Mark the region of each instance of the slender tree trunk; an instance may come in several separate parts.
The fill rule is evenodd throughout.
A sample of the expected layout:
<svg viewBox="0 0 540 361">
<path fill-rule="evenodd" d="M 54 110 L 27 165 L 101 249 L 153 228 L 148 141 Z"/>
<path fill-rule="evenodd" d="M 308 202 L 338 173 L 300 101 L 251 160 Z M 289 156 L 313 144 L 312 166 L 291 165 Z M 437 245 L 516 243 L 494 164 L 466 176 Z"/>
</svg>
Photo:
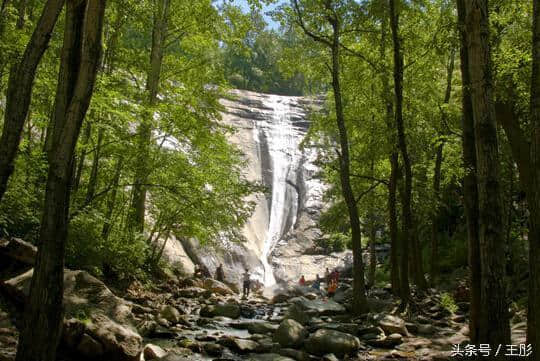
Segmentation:
<svg viewBox="0 0 540 361">
<path fill-rule="evenodd" d="M 85 204 L 90 204 L 94 197 L 97 185 L 98 177 L 99 166 L 99 162 L 101 154 L 101 149 L 104 133 L 104 128 L 100 127 L 98 131 L 97 142 L 96 148 L 94 154 L 88 185 L 85 200 Z"/>
<path fill-rule="evenodd" d="M 85 21 L 70 21 L 81 16 L 74 5 L 75 1 L 69 0 L 66 15 L 66 32 L 76 31 L 81 39 L 64 45 L 62 52 L 75 52 L 80 54 L 80 63 L 65 65 L 72 76 L 63 79 L 71 79 L 75 84 L 69 86 L 70 92 L 65 94 L 65 98 L 70 100 L 63 117 L 56 117 L 55 132 L 55 139 L 61 139 L 49 154 L 49 168 L 43 217 L 40 232 L 40 241 L 28 299 L 25 309 L 22 331 L 19 340 L 16 361 L 54 361 L 56 357 L 56 348 L 60 339 L 63 317 L 62 307 L 65 242 L 67 233 L 70 189 L 73 155 L 80 129 L 91 99 L 101 51 L 101 40 L 105 6 L 105 0 L 88 0 L 83 13 Z M 82 31 L 71 27 L 70 23 L 82 27 Z M 63 61 L 72 56 L 62 56 Z M 58 83 L 58 88 L 62 88 L 63 84 Z"/>
<path fill-rule="evenodd" d="M 340 57 L 339 50 L 340 26 L 337 19 L 332 19 L 333 37 L 333 41 L 331 49 L 332 55 L 332 83 L 335 105 L 337 126 L 339 131 L 340 149 L 341 153 L 339 157 L 340 169 L 340 177 L 342 192 L 348 211 L 351 229 L 351 233 L 353 253 L 353 313 L 358 315 L 364 313 L 368 310 L 365 292 L 364 265 L 363 265 L 361 245 L 361 229 L 357 205 L 350 182 L 350 172 L 349 143 L 342 102 L 342 98 L 340 80 Z"/>
<path fill-rule="evenodd" d="M 368 215 L 367 219 L 368 223 L 369 241 L 370 255 L 370 259 L 368 277 L 368 288 L 372 288 L 375 282 L 376 266 L 377 262 L 376 251 L 375 242 L 376 244 L 376 222 L 374 200 L 374 196 L 370 196 L 368 208 Z M 372 158 L 370 166 L 370 175 L 373 176 L 374 174 L 374 162 Z"/>
<path fill-rule="evenodd" d="M 399 288 L 400 284 L 399 275 L 399 266 L 398 251 L 399 247 L 398 240 L 398 226 L 396 202 L 397 183 L 399 162 L 398 157 L 398 153 L 395 148 L 397 142 L 394 127 L 393 103 L 391 93 L 387 71 L 384 68 L 381 74 L 382 92 L 381 96 L 385 103 L 385 120 L 389 137 L 389 145 L 393 148 L 389 155 L 390 167 L 390 172 L 388 184 L 388 198 L 387 202 L 388 214 L 388 225 L 391 245 L 390 256 L 390 274 L 392 291 L 395 295 L 399 295 Z M 382 15 L 381 35 L 380 58 L 381 65 L 386 60 L 387 29 L 387 15 Z"/>
<path fill-rule="evenodd" d="M 529 220 L 530 227 L 529 238 L 529 291 L 528 310 L 527 341 L 532 345 L 533 351 L 533 360 L 540 360 L 540 253 L 540 0 L 533 0 L 532 59 L 532 68 L 530 109 L 532 126 L 531 137 L 531 149 L 530 154 L 532 174 L 531 187 L 528 197 L 530 215 Z"/>
<path fill-rule="evenodd" d="M 489 41 L 489 25 L 487 0 L 470 0 L 465 2 L 466 15 L 465 22 L 467 37 L 468 62 L 471 85 L 471 92 L 476 150 L 479 215 L 479 230 L 481 273 L 481 305 L 479 342 L 493 345 L 510 344 L 510 329 L 506 293 L 505 270 L 504 233 L 499 165 L 499 156 L 495 112 L 492 83 L 492 74 Z"/>
<path fill-rule="evenodd" d="M 79 157 L 79 161 L 77 166 L 73 184 L 72 189 L 73 193 L 77 192 L 79 187 L 82 174 L 84 168 L 84 164 L 86 159 L 86 155 L 88 150 L 88 144 L 90 140 L 91 134 L 91 123 L 87 121 L 85 126 L 83 135 L 81 152 Z"/>
<path fill-rule="evenodd" d="M 441 197 L 440 193 L 441 173 L 445 140 L 440 139 L 436 149 L 436 154 L 434 170 L 433 185 L 435 208 L 431 224 L 431 252 L 430 277 L 431 285 L 435 286 L 438 275 L 438 247 L 439 243 L 438 234 Z M 446 87 L 443 104 L 448 104 L 450 100 L 452 87 L 452 78 L 454 67 L 454 62 L 455 52 L 452 48 L 449 61 L 447 68 L 447 78 Z M 441 128 L 445 127 L 447 119 L 446 111 L 443 109 L 441 116 Z M 445 134 L 441 131 L 441 135 Z"/>
<path fill-rule="evenodd" d="M 20 142 L 25 120 L 28 114 L 35 75 L 37 67 L 47 47 L 53 30 L 65 0 L 50 0 L 45 4 L 40 18 L 21 59 L 12 69 L 8 82 L 3 130 L 0 140 L 0 202 L 5 192 L 8 181 L 13 171 L 15 158 Z"/>
<path fill-rule="evenodd" d="M 115 171 L 112 183 L 112 192 L 107 202 L 107 205 L 105 217 L 104 216 L 105 221 L 103 225 L 102 234 L 103 239 L 107 240 L 109 236 L 112 224 L 112 218 L 116 202 L 120 178 L 123 165 L 123 156 L 120 156 L 116 162 Z"/>
<path fill-rule="evenodd" d="M 411 205 L 412 187 L 412 169 L 407 147 L 404 128 L 402 109 L 403 103 L 403 56 L 401 50 L 399 35 L 399 17 L 396 11 L 396 0 L 390 0 L 390 22 L 392 33 L 394 61 L 394 81 L 395 111 L 394 115 L 398 134 L 398 144 L 402 157 L 405 176 L 404 194 L 402 204 L 402 213 L 403 219 L 402 223 L 401 246 L 400 289 L 402 300 L 404 304 L 408 303 L 410 297 L 409 276 L 409 248 L 412 243 L 410 238 L 413 225 Z"/>
<path fill-rule="evenodd" d="M 469 321 L 469 335 L 472 344 L 479 344 L 479 328 L 481 293 L 481 272 L 479 243 L 478 206 L 478 194 L 476 176 L 476 158 L 473 115 L 471 95 L 470 91 L 471 85 L 471 81 L 469 73 L 467 43 L 465 25 L 465 0 L 457 0 L 458 24 L 460 36 L 460 65 L 462 80 L 462 130 L 463 164 L 465 171 L 463 182 L 463 190 L 464 196 L 463 201 L 467 225 L 468 247 L 469 275 L 470 308 Z"/>
<path fill-rule="evenodd" d="M 153 108 L 157 101 L 162 62 L 167 31 L 170 6 L 170 0 L 158 0 L 154 15 L 154 22 L 152 38 L 152 47 L 150 57 L 150 67 L 147 76 L 146 90 L 148 95 L 148 105 L 150 108 L 149 112 L 143 118 L 138 128 L 138 151 L 140 155 L 139 161 L 135 171 L 135 178 L 132 197 L 132 206 L 130 218 L 130 230 L 142 233 L 144 230 L 144 224 L 146 193 L 146 184 L 150 170 L 149 165 L 152 125 L 154 112 Z"/>
</svg>

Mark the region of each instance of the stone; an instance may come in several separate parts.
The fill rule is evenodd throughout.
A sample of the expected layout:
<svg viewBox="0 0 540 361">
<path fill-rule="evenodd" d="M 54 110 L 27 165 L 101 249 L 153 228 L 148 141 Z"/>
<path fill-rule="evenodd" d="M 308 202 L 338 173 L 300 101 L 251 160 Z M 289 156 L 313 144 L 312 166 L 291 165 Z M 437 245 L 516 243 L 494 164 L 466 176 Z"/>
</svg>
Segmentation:
<svg viewBox="0 0 540 361">
<path fill-rule="evenodd" d="M 167 355 L 167 352 L 160 347 L 156 345 L 152 344 L 148 344 L 143 348 L 143 353 L 145 360 L 161 359 Z"/>
<path fill-rule="evenodd" d="M 395 333 L 398 333 L 404 336 L 409 336 L 408 331 L 405 325 L 405 321 L 397 316 L 391 315 L 386 315 L 379 321 L 379 325 L 384 331 L 387 335 Z"/>
<path fill-rule="evenodd" d="M 210 356 L 213 356 L 218 357 L 222 355 L 223 351 L 223 346 L 220 345 L 215 343 L 207 343 L 203 345 L 203 349 L 206 354 Z"/>
<path fill-rule="evenodd" d="M 161 310 L 159 314 L 160 317 L 174 324 L 178 323 L 180 321 L 180 317 L 181 315 L 178 309 L 170 305 L 165 305 Z"/>
<path fill-rule="evenodd" d="M 331 354 L 327 354 L 322 357 L 322 361 L 339 361 L 339 360 L 334 354 L 330 353 Z"/>
<path fill-rule="evenodd" d="M 324 329 L 320 329 L 309 336 L 305 342 L 305 346 L 307 351 L 313 354 L 322 356 L 328 353 L 332 353 L 342 358 L 345 355 L 355 353 L 361 346 L 359 339 L 352 335 L 333 330 Z"/>
<path fill-rule="evenodd" d="M 369 340 L 366 343 L 374 347 L 391 348 L 400 344 L 403 342 L 402 337 L 402 335 L 398 333 L 394 333 L 385 337 Z"/>
<path fill-rule="evenodd" d="M 242 322 L 229 325 L 235 328 L 244 329 L 248 330 L 249 333 L 254 334 L 265 334 L 274 333 L 279 326 L 273 323 L 265 321 L 250 321 L 248 322 Z"/>
<path fill-rule="evenodd" d="M 103 359 L 123 361 L 131 361 L 139 355 L 142 349 L 142 339 L 135 327 L 136 321 L 131 310 L 131 303 L 113 294 L 101 281 L 84 271 L 76 271 L 65 269 L 64 274 L 64 312 L 65 316 L 63 337 L 65 342 L 72 347 L 77 347 L 84 334 L 88 335 L 103 346 Z M 26 299 L 28 292 L 33 272 L 30 270 L 4 283 L 4 288 L 18 299 Z"/>
<path fill-rule="evenodd" d="M 302 297 L 296 297 L 290 300 L 290 302 L 299 306 L 304 312 L 311 313 L 321 316 L 328 315 L 333 315 L 342 314 L 346 312 L 345 307 L 338 303 L 330 299 L 324 301 L 319 299 L 313 300 L 308 300 L 307 298 L 300 296 Z"/>
<path fill-rule="evenodd" d="M 214 317 L 219 316 L 228 317 L 232 319 L 239 318 L 241 314 L 241 310 L 239 305 L 234 303 L 226 303 L 224 304 L 208 305 L 204 307 L 200 310 L 200 315 L 203 317 Z"/>
<path fill-rule="evenodd" d="M 225 296 L 229 295 L 233 295 L 234 293 L 226 284 L 211 278 L 206 278 L 203 283 L 203 288 L 216 294 L 222 295 Z"/>
<path fill-rule="evenodd" d="M 96 341 L 93 337 L 85 333 L 83 334 L 79 343 L 76 348 L 79 353 L 86 358 L 98 358 L 102 356 L 104 352 L 103 347 L 100 342 Z"/>
<path fill-rule="evenodd" d="M 18 238 L 11 238 L 7 239 L 0 239 L 0 255 L 9 258 L 13 259 L 25 264 L 30 265 L 34 264 L 37 253 L 37 247 L 28 242 Z"/>
<path fill-rule="evenodd" d="M 178 297 L 189 298 L 196 298 L 201 297 L 207 293 L 208 292 L 206 289 L 198 287 L 187 287 L 189 288 L 180 289 L 176 292 L 176 296 Z"/>
<path fill-rule="evenodd" d="M 225 336 L 218 341 L 219 344 L 226 347 L 235 352 L 242 354 L 253 352 L 258 348 L 258 343 L 254 341 L 245 339 L 235 338 L 236 337 Z"/>
<path fill-rule="evenodd" d="M 292 358 L 273 353 L 267 353 L 265 354 L 251 355 L 246 359 L 249 361 L 296 361 Z"/>
<path fill-rule="evenodd" d="M 304 351 L 294 349 L 290 348 L 281 348 L 283 349 L 279 350 L 280 355 L 284 356 L 289 357 L 297 361 L 306 361 L 310 360 L 310 358 L 309 354 Z"/>
<path fill-rule="evenodd" d="M 304 340 L 307 335 L 307 331 L 301 324 L 296 321 L 292 319 L 283 320 L 274 334 L 273 340 L 278 343 L 283 347 L 293 347 L 295 348 L 301 346 Z"/>
<path fill-rule="evenodd" d="M 296 304 L 291 304 L 293 305 L 290 305 L 284 317 L 290 319 L 292 319 L 304 325 L 310 322 L 310 318 L 304 311 L 301 306 L 300 306 Z"/>
</svg>

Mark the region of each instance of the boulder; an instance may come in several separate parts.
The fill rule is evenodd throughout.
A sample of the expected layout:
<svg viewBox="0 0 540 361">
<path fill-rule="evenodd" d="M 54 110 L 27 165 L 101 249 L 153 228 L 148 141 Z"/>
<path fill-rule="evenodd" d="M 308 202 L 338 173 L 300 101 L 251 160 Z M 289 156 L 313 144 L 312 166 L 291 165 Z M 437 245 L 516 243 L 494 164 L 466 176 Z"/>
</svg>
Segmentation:
<svg viewBox="0 0 540 361">
<path fill-rule="evenodd" d="M 302 307 L 296 304 L 291 304 L 293 305 L 290 305 L 285 315 L 285 318 L 292 319 L 298 322 L 303 325 L 305 325 L 309 323 L 310 319 L 309 315 L 307 315 L 304 311 Z"/>
<path fill-rule="evenodd" d="M 241 314 L 241 310 L 239 305 L 235 303 L 227 303 L 223 304 L 219 304 L 204 306 L 200 311 L 200 316 L 205 317 L 212 317 L 221 316 L 230 318 L 234 319 L 239 318 Z"/>
<path fill-rule="evenodd" d="M 254 334 L 263 334 L 274 333 L 278 326 L 278 325 L 269 322 L 263 321 L 249 321 L 247 322 L 242 322 L 234 324 L 231 324 L 232 327 L 240 329 L 246 329 L 249 333 Z"/>
<path fill-rule="evenodd" d="M 385 337 L 368 340 L 367 339 L 367 344 L 368 344 L 375 347 L 388 348 L 392 348 L 402 343 L 402 335 L 398 333 L 394 333 Z"/>
<path fill-rule="evenodd" d="M 203 345 L 203 348 L 206 354 L 210 356 L 214 356 L 218 357 L 222 355 L 223 351 L 223 346 L 220 345 L 215 343 L 207 343 Z"/>
<path fill-rule="evenodd" d="M 304 297 L 296 297 L 292 299 L 291 298 L 290 302 L 297 305 L 305 312 L 320 316 L 327 315 L 333 315 L 342 314 L 346 312 L 345 307 L 338 303 L 330 299 L 325 301 L 317 299 L 315 300 L 310 300 Z"/>
<path fill-rule="evenodd" d="M 360 347 L 360 342 L 358 338 L 352 335 L 333 330 L 323 329 L 319 329 L 315 333 L 311 334 L 305 342 L 305 346 L 307 351 L 313 354 L 322 356 L 331 352 L 341 358 L 345 355 L 355 353 Z"/>
<path fill-rule="evenodd" d="M 211 278 L 206 278 L 203 283 L 203 288 L 213 293 L 225 296 L 229 295 L 233 295 L 235 293 L 226 284 Z"/>
<path fill-rule="evenodd" d="M 207 294 L 208 291 L 206 289 L 198 287 L 187 287 L 189 288 L 180 289 L 176 292 L 176 296 L 178 297 L 187 298 L 197 298 Z"/>
<path fill-rule="evenodd" d="M 161 310 L 159 314 L 159 318 L 162 318 L 173 324 L 179 323 L 181 315 L 178 309 L 170 305 L 165 305 Z"/>
<path fill-rule="evenodd" d="M 97 358 L 102 357 L 104 352 L 102 344 L 89 335 L 84 333 L 81 338 L 76 348 L 76 349 L 83 357 L 88 358 Z"/>
<path fill-rule="evenodd" d="M 91 348 L 98 350 L 97 342 L 101 345 L 103 352 L 103 359 L 118 361 L 131 361 L 136 360 L 142 349 L 142 339 L 135 327 L 135 320 L 131 311 L 131 304 L 123 299 L 114 295 L 101 281 L 84 271 L 74 271 L 65 269 L 64 274 L 64 307 L 65 315 L 63 335 L 64 341 L 75 350 L 87 351 Z M 4 282 L 4 287 L 9 293 L 19 299 L 25 299 L 28 293 L 33 272 L 32 270 Z"/>
<path fill-rule="evenodd" d="M 399 317 L 392 315 L 386 315 L 381 319 L 379 321 L 379 325 L 385 332 L 388 335 L 395 333 L 398 333 L 404 336 L 409 336 L 408 331 L 405 325 L 405 321 Z"/>
<path fill-rule="evenodd" d="M 300 361 L 308 361 L 310 360 L 310 356 L 307 352 L 290 348 L 281 348 L 283 349 L 279 350 L 280 355 L 292 358 L 295 360 Z"/>
<path fill-rule="evenodd" d="M 144 347 L 143 352 L 145 360 L 161 359 L 167 355 L 167 352 L 160 347 L 156 345 L 150 344 L 148 344 Z"/>
<path fill-rule="evenodd" d="M 257 342 L 250 340 L 232 337 L 227 336 L 222 338 L 218 341 L 219 344 L 226 347 L 235 352 L 242 354 L 248 353 L 256 351 L 259 346 Z"/>
<path fill-rule="evenodd" d="M 297 347 L 301 346 L 304 340 L 307 335 L 307 331 L 301 324 L 294 320 L 290 319 L 283 320 L 274 334 L 274 341 L 279 343 L 283 347 Z"/>
<path fill-rule="evenodd" d="M 34 264 L 37 253 L 37 248 L 30 243 L 18 238 L 10 238 L 8 239 L 0 239 L 0 255 L 13 259 L 25 264 L 30 265 Z"/>
<path fill-rule="evenodd" d="M 266 353 L 266 354 L 251 355 L 246 359 L 249 361 L 296 361 L 292 358 L 288 357 L 279 355 L 279 354 L 270 353 Z"/>
</svg>

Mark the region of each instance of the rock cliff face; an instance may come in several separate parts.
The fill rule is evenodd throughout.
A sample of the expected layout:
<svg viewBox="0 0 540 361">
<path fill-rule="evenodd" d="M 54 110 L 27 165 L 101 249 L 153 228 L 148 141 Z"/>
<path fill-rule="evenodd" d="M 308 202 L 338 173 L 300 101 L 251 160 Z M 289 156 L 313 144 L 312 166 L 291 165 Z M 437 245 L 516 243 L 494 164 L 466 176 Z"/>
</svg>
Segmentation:
<svg viewBox="0 0 540 361">
<path fill-rule="evenodd" d="M 253 215 L 242 230 L 243 242 L 222 241 L 219 248 L 203 248 L 194 240 L 181 240 L 185 254 L 195 263 L 204 264 L 212 273 L 219 263 L 223 263 L 226 275 L 233 283 L 238 281 L 244 268 L 248 268 L 254 277 L 267 286 L 271 286 L 280 281 L 297 280 L 303 273 L 307 279 L 314 278 L 316 273 L 323 274 L 326 267 L 332 268 L 347 262 L 350 255 L 346 252 L 329 256 L 313 254 L 315 240 L 323 235 L 317 227 L 317 220 L 324 205 L 322 199 L 325 186 L 317 176 L 319 169 L 314 163 L 317 156 L 317 148 L 302 143 L 309 127 L 307 116 L 310 110 L 320 105 L 320 101 L 312 98 L 281 96 L 236 90 L 231 93 L 231 98 L 221 100 L 225 108 L 222 121 L 238 130 L 230 137 L 230 141 L 242 149 L 248 161 L 245 173 L 248 179 L 262 184 L 269 190 L 264 194 L 252 195 L 251 200 L 257 203 Z"/>
</svg>

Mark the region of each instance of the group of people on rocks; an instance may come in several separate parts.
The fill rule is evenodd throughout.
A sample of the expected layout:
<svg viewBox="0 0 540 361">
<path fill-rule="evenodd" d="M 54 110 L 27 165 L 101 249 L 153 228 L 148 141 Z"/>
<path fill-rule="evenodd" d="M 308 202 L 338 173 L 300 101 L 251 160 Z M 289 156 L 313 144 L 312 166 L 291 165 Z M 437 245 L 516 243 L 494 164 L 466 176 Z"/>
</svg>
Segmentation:
<svg viewBox="0 0 540 361">
<path fill-rule="evenodd" d="M 328 268 L 326 268 L 325 276 L 326 290 L 328 297 L 333 297 L 337 289 L 339 282 L 339 272 L 337 268 L 330 272 Z M 311 287 L 319 292 L 321 288 L 321 284 L 323 280 L 317 273 L 316 278 L 313 282 Z M 299 281 L 299 285 L 304 286 L 306 285 L 305 275 L 302 275 Z"/>
<path fill-rule="evenodd" d="M 326 292 L 329 298 L 332 298 L 336 291 L 339 283 L 339 272 L 337 268 L 330 272 L 328 268 L 326 268 L 324 281 L 326 285 Z M 247 267 L 242 275 L 242 294 L 244 299 L 248 298 L 253 286 L 250 273 Z M 199 278 L 210 278 L 211 274 L 206 266 L 195 264 L 194 277 Z M 225 275 L 222 264 L 221 264 L 216 268 L 215 279 L 221 282 L 225 282 Z M 317 273 L 316 277 L 311 286 L 314 290 L 320 291 L 323 280 Z M 299 285 L 306 286 L 305 276 L 303 274 L 299 281 Z"/>
</svg>

